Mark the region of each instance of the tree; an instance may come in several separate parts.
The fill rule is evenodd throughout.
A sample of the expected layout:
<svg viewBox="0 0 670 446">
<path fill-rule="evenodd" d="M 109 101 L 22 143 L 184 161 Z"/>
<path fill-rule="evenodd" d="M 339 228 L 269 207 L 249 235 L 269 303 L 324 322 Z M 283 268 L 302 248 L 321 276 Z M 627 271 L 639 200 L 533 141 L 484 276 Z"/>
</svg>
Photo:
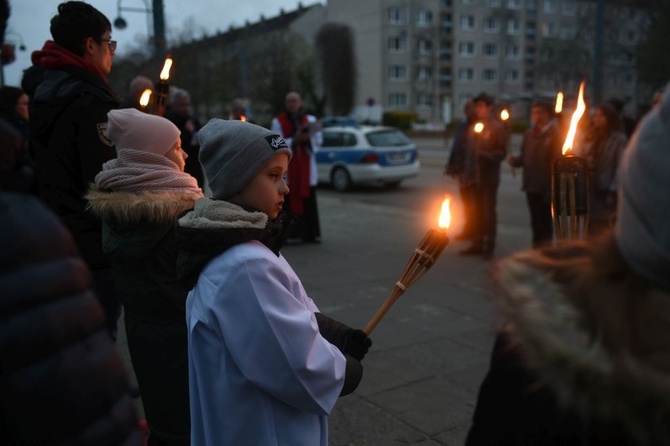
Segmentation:
<svg viewBox="0 0 670 446">
<path fill-rule="evenodd" d="M 356 65 L 353 40 L 353 33 L 348 25 L 333 23 L 327 23 L 320 28 L 316 38 L 316 51 L 323 81 L 326 98 L 331 110 L 334 115 L 347 115 L 353 107 L 356 87 Z"/>
</svg>

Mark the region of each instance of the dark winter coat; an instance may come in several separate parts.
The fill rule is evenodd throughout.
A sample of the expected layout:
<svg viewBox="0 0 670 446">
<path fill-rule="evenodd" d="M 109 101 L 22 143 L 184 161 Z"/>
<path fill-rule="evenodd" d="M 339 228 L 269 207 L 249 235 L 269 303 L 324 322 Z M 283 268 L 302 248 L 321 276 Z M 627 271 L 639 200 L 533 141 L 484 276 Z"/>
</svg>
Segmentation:
<svg viewBox="0 0 670 446">
<path fill-rule="evenodd" d="M 124 366 L 113 342 L 104 328 L 104 313 L 90 287 L 91 279 L 86 265 L 79 256 L 70 235 L 55 215 L 36 199 L 28 196 L 0 192 L 0 348 L 0 445 L 73 445 L 88 446 L 109 445 L 139 446 L 142 441 L 129 382 Z"/>
<path fill-rule="evenodd" d="M 188 386 L 188 365 L 185 305 L 188 290 L 179 287 L 176 273 L 177 248 L 173 223 L 179 214 L 194 207 L 197 194 L 106 192 L 93 187 L 87 196 L 92 212 L 103 219 L 103 248 L 111 263 L 116 279 L 116 292 L 123 306 L 129 350 L 152 435 L 165 440 L 188 442 L 190 427 Z"/>
<path fill-rule="evenodd" d="M 519 167 L 523 168 L 522 190 L 528 193 L 540 194 L 546 197 L 548 203 L 550 199 L 551 185 L 551 169 L 552 161 L 561 155 L 561 136 L 555 124 L 549 124 L 541 130 L 533 126 L 524 133 L 520 155 L 511 158 L 511 164 L 515 167 Z"/>
<path fill-rule="evenodd" d="M 483 122 L 484 128 L 481 133 L 476 133 L 473 126 L 467 127 L 465 135 L 466 141 L 466 147 L 463 166 L 463 170 L 461 177 L 461 185 L 477 184 L 483 186 L 497 186 L 500 181 L 500 166 L 506 155 L 506 133 L 503 124 L 496 119 L 492 118 Z"/>
<path fill-rule="evenodd" d="M 624 261 L 611 233 L 592 243 L 518 253 L 500 264 L 498 281 L 502 289 L 501 301 L 508 323 L 497 338 L 489 371 L 481 387 L 467 445 L 670 445 L 670 308 L 670 290 L 659 288 L 636 275 Z"/>
<path fill-rule="evenodd" d="M 82 256 L 91 269 L 104 268 L 110 266 L 102 252 L 101 241 L 101 222 L 86 210 L 85 193 L 104 163 L 116 156 L 114 145 L 106 136 L 107 112 L 116 108 L 121 101 L 104 80 L 84 68 L 72 66 L 65 66 L 58 69 L 45 70 L 44 79 L 31 98 L 30 115 L 31 141 L 41 198 L 59 215 L 72 234 Z"/>
</svg>

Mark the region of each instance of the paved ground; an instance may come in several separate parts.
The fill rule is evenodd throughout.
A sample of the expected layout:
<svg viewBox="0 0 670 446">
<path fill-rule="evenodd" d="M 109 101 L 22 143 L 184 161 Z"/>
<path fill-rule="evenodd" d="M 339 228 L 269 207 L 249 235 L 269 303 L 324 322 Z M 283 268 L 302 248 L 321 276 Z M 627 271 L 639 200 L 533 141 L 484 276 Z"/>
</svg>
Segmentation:
<svg viewBox="0 0 670 446">
<path fill-rule="evenodd" d="M 402 296 L 372 334 L 373 347 L 364 361 L 365 373 L 362 383 L 354 394 L 341 399 L 330 417 L 330 444 L 334 446 L 458 445 L 464 442 L 475 403 L 478 387 L 486 371 L 494 333 L 498 323 L 490 277 L 495 264 L 478 258 L 459 257 L 456 252 L 466 244 L 452 240 L 435 266 Z M 363 327 L 374 314 L 399 278 L 414 248 L 430 225 L 424 213 L 414 207 L 389 200 L 379 203 L 357 194 L 339 194 L 326 190 L 319 192 L 319 204 L 324 242 L 319 245 L 285 246 L 283 253 L 301 278 L 306 289 L 323 313 L 355 327 Z M 506 167 L 500 193 L 506 197 L 499 206 L 499 244 L 496 254 L 500 257 L 528 246 L 528 231 L 522 195 L 518 191 L 518 181 Z M 441 168 L 446 158 L 445 143 L 439 138 L 417 139 L 423 168 L 430 181 L 441 176 Z M 125 345 L 122 337 L 119 341 L 120 351 L 125 354 Z"/>
</svg>

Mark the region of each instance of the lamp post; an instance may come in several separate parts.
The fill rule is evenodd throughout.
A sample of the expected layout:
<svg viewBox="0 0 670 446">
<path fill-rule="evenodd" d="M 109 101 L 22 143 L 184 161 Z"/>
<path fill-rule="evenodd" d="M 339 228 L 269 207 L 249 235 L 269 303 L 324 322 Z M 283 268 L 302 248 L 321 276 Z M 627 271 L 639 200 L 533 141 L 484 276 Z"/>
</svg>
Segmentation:
<svg viewBox="0 0 670 446">
<path fill-rule="evenodd" d="M 164 58 L 167 53 L 167 48 L 165 36 L 165 26 L 163 0 L 152 0 L 152 7 L 149 6 L 148 0 L 143 0 L 145 8 L 121 7 L 122 0 L 117 0 L 117 17 L 113 23 L 116 28 L 122 30 L 127 27 L 127 22 L 122 16 L 121 11 L 138 12 L 144 12 L 147 16 L 147 27 L 151 30 L 151 20 L 153 17 L 153 34 L 152 39 L 154 46 L 154 55 L 160 59 Z"/>
<path fill-rule="evenodd" d="M 4 75 L 4 65 L 12 63 L 15 57 L 15 48 L 18 46 L 19 51 L 25 51 L 26 47 L 24 40 L 21 34 L 14 31 L 6 31 L 4 35 L 4 40 L 0 48 L 0 86 L 5 86 Z M 9 39 L 7 38 L 12 36 L 16 39 Z"/>
</svg>

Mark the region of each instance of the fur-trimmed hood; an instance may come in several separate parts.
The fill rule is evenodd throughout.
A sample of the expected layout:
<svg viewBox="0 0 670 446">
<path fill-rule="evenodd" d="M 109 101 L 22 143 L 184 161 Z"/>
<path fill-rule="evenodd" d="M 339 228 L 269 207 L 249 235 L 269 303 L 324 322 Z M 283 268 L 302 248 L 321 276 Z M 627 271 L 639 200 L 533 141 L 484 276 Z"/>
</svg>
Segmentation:
<svg viewBox="0 0 670 446">
<path fill-rule="evenodd" d="M 135 193 L 135 192 L 104 191 L 93 185 L 86 196 L 89 203 L 88 208 L 105 221 L 112 221 L 123 224 L 136 223 L 141 221 L 154 222 L 161 222 L 172 221 L 184 212 L 193 208 L 197 199 L 202 196 L 194 193 L 146 192 Z"/>
<path fill-rule="evenodd" d="M 670 291 L 659 288 L 635 275 L 622 259 L 612 236 L 608 235 L 596 243 L 518 253 L 498 264 L 497 281 L 502 289 L 503 310 L 509 322 L 507 329 L 522 346 L 529 366 L 537 371 L 544 383 L 555 392 L 561 404 L 574 410 L 586 419 L 623 426 L 637 445 L 670 444 Z"/>
</svg>

